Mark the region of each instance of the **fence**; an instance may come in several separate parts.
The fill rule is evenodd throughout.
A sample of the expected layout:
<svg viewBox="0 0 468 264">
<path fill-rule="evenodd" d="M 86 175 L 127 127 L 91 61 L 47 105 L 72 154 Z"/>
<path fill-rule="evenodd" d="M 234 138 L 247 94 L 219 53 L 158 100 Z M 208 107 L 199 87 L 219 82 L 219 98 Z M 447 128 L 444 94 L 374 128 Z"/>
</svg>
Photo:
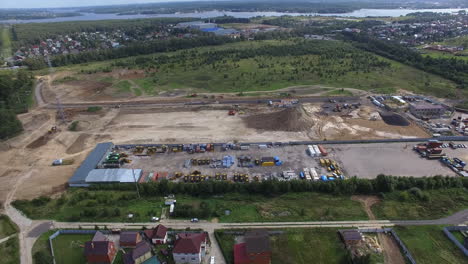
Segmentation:
<svg viewBox="0 0 468 264">
<path fill-rule="evenodd" d="M 396 139 L 383 139 L 361 140 L 341 140 L 319 141 L 301 141 L 279 142 L 252 142 L 238 143 L 236 144 L 244 146 L 249 145 L 269 145 L 273 146 L 292 145 L 300 145 L 323 144 L 357 144 L 380 143 L 394 143 L 417 142 L 426 141 L 432 139 L 436 139 L 440 141 L 468 141 L 468 136 L 442 136 L 435 138 L 418 138 Z M 153 147 L 160 147 L 164 145 L 170 147 L 174 147 L 182 144 L 126 144 L 124 145 L 115 145 L 115 147 L 120 148 L 128 148 L 126 149 L 135 148 L 136 146 Z M 221 146 L 228 143 L 210 143 L 216 146 Z"/>
<path fill-rule="evenodd" d="M 398 236 L 396 232 L 391 228 L 382 228 L 380 229 L 359 229 L 360 232 L 365 233 L 390 233 L 398 244 L 401 249 L 408 260 L 411 264 L 416 264 L 416 262 L 407 248 Z"/>
<path fill-rule="evenodd" d="M 59 230 L 57 231 L 49 237 L 49 243 L 53 264 L 56 264 L 54 251 L 53 248 L 52 240 L 62 234 L 94 234 L 98 231 L 96 230 Z M 102 230 L 104 231 L 99 231 L 105 234 L 109 234 L 110 232 L 111 231 Z"/>
<path fill-rule="evenodd" d="M 448 226 L 450 227 L 445 227 L 444 226 L 443 231 L 448 238 L 464 253 L 464 255 L 468 257 L 468 249 L 463 246 L 458 240 L 451 232 L 454 231 L 466 231 L 468 230 L 468 226 Z"/>
</svg>

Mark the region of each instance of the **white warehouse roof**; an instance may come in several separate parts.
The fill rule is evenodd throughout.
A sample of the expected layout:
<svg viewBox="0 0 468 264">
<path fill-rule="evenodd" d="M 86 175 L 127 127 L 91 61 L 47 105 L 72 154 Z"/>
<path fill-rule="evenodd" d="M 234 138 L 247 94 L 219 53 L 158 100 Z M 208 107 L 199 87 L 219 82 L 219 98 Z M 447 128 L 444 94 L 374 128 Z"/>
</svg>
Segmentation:
<svg viewBox="0 0 468 264">
<path fill-rule="evenodd" d="M 88 174 L 86 178 L 86 183 L 108 183 L 112 182 L 127 183 L 132 183 L 137 182 L 140 178 L 142 173 L 142 169 L 134 169 L 132 174 L 132 169 L 92 169 Z"/>
</svg>

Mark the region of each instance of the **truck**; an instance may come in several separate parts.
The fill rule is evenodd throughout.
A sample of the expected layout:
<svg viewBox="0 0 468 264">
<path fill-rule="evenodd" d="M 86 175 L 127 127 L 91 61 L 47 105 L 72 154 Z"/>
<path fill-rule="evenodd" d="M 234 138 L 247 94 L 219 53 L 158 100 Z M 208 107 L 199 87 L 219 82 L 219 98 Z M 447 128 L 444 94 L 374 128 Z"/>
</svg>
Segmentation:
<svg viewBox="0 0 468 264">
<path fill-rule="evenodd" d="M 303 170 L 304 178 L 307 180 L 312 180 L 310 172 L 308 168 L 304 168 Z"/>
<path fill-rule="evenodd" d="M 308 145 L 308 146 L 307 150 L 310 156 L 312 157 L 316 157 L 317 155 L 317 154 L 314 149 L 312 145 Z"/>
<path fill-rule="evenodd" d="M 313 148 L 316 154 L 316 156 L 321 156 L 321 153 L 317 145 L 313 145 Z"/>
<path fill-rule="evenodd" d="M 319 176 L 316 170 L 314 169 L 316 168 L 311 168 L 310 171 L 312 179 L 315 181 L 319 180 Z"/>
<path fill-rule="evenodd" d="M 322 155 L 323 156 L 327 156 L 328 154 L 324 147 L 322 145 L 318 145 L 319 150 Z"/>
</svg>

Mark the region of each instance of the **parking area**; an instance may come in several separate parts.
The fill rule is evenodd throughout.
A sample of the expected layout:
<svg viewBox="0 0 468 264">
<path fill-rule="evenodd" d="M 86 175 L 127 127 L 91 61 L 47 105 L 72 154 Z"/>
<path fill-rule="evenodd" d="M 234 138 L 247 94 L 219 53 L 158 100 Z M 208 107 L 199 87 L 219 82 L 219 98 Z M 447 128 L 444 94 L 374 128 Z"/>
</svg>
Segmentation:
<svg viewBox="0 0 468 264">
<path fill-rule="evenodd" d="M 320 159 L 327 158 L 336 162 L 345 177 L 374 178 L 379 174 L 398 176 L 410 176 L 419 177 L 440 175 L 457 176 L 454 172 L 437 160 L 428 160 L 420 157 L 417 153 L 413 151 L 413 146 L 417 143 L 374 143 L 370 144 L 323 144 L 329 155 L 325 157 L 312 157 L 308 154 L 306 145 L 289 146 L 275 146 L 262 149 L 257 146 L 252 146 L 247 150 L 231 150 L 223 151 L 218 147 L 212 152 L 189 154 L 185 152 L 171 152 L 142 156 L 130 154 L 131 162 L 122 166 L 126 168 L 136 168 L 141 169 L 145 172 L 168 172 L 168 179 L 180 181 L 184 178 L 175 178 L 176 171 L 186 176 L 196 171 L 201 175 L 214 177 L 216 173 L 225 173 L 228 180 L 232 180 L 236 173 L 246 174 L 252 177 L 257 176 L 261 179 L 277 178 L 284 181 L 282 175 L 283 171 L 294 171 L 297 176 L 306 168 L 314 168 L 319 175 L 331 175 L 329 171 L 320 164 Z M 457 157 L 463 160 L 468 160 L 468 149 L 462 148 L 456 149 L 444 148 L 444 153 L 451 157 Z M 261 160 L 266 157 L 278 157 L 282 164 L 278 166 L 267 166 L 255 165 L 255 159 Z M 222 158 L 230 155 L 233 159 L 232 167 L 226 168 L 213 168 L 214 161 L 218 160 L 218 164 L 222 164 Z M 241 167 L 238 157 L 250 157 L 252 162 L 250 167 Z M 210 164 L 199 165 L 192 160 L 209 160 Z"/>
</svg>

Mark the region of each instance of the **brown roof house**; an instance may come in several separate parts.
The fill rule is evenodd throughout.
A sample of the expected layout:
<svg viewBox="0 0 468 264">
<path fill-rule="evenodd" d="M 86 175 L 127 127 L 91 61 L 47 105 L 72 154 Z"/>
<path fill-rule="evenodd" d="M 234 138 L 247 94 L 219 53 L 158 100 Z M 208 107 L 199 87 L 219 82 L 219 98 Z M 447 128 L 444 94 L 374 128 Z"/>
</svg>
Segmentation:
<svg viewBox="0 0 468 264">
<path fill-rule="evenodd" d="M 92 240 L 85 243 L 84 254 L 86 258 L 88 263 L 93 264 L 103 264 L 112 263 L 116 255 L 116 251 L 117 251 L 113 242 L 108 240 L 101 232 L 97 231 L 94 236 Z"/>
<path fill-rule="evenodd" d="M 138 243 L 142 241 L 141 235 L 137 232 L 125 231 L 120 233 L 120 247 L 133 248 L 135 248 L 136 247 Z"/>
<path fill-rule="evenodd" d="M 200 264 L 206 253 L 207 237 L 206 233 L 179 233 L 173 249 L 173 257 L 176 264 Z"/>
<path fill-rule="evenodd" d="M 156 227 L 157 228 L 146 230 L 144 230 L 144 233 L 147 238 L 154 244 L 166 244 L 167 240 L 167 228 L 161 224 Z"/>
<path fill-rule="evenodd" d="M 152 249 L 150 245 L 145 241 L 140 241 L 132 251 L 126 253 L 123 258 L 124 262 L 124 264 L 140 264 L 149 259 L 152 257 Z"/>
<path fill-rule="evenodd" d="M 271 254 L 272 256 L 270 245 L 269 236 L 267 230 L 255 230 L 244 233 L 245 243 L 242 243 L 234 245 L 234 264 L 271 264 Z"/>
</svg>

